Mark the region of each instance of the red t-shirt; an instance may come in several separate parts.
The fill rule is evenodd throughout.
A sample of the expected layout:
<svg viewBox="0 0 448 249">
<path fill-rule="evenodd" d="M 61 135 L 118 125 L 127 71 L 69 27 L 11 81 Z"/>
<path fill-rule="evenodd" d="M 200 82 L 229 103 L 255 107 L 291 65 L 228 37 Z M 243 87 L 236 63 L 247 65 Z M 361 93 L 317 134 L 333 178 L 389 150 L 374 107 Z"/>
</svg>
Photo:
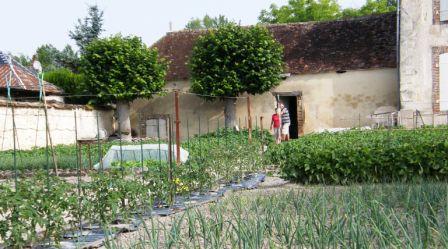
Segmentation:
<svg viewBox="0 0 448 249">
<path fill-rule="evenodd" d="M 277 114 L 273 114 L 272 116 L 273 126 L 275 128 L 279 128 L 280 126 L 280 119 L 278 115 Z"/>
</svg>

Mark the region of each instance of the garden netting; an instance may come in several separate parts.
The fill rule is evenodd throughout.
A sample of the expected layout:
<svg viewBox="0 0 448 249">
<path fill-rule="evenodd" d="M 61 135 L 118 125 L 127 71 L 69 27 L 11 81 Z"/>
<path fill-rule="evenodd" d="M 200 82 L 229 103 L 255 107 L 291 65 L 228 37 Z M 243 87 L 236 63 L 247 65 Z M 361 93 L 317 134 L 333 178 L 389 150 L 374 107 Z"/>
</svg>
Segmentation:
<svg viewBox="0 0 448 249">
<path fill-rule="evenodd" d="M 157 160 L 168 161 L 169 150 L 169 146 L 166 144 L 145 144 L 141 145 L 125 145 L 121 146 L 115 145 L 110 148 L 107 153 L 102 160 L 104 170 L 105 169 L 110 168 L 114 162 L 121 162 L 133 161 L 140 162 L 143 158 L 143 161 L 150 160 Z M 180 160 L 183 164 L 188 160 L 189 154 L 184 148 L 180 148 Z M 173 160 L 177 159 L 177 154 L 175 145 L 172 146 Z M 94 169 L 98 169 L 102 166 L 98 163 L 94 165 Z"/>
</svg>

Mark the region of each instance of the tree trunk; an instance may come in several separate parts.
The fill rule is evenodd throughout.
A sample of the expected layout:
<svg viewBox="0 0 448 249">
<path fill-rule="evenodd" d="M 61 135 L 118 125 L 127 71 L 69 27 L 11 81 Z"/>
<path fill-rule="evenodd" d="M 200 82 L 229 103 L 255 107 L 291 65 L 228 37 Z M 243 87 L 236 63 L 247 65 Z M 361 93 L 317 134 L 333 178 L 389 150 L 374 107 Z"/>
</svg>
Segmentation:
<svg viewBox="0 0 448 249">
<path fill-rule="evenodd" d="M 121 139 L 123 140 L 130 141 L 132 138 L 131 133 L 130 112 L 130 103 L 127 101 L 118 101 L 117 104 L 118 123 L 119 125 L 119 134 L 121 134 Z"/>
<path fill-rule="evenodd" d="M 226 98 L 225 101 L 225 107 L 224 111 L 225 119 L 225 127 L 228 128 L 234 128 L 236 124 L 236 98 Z"/>
</svg>

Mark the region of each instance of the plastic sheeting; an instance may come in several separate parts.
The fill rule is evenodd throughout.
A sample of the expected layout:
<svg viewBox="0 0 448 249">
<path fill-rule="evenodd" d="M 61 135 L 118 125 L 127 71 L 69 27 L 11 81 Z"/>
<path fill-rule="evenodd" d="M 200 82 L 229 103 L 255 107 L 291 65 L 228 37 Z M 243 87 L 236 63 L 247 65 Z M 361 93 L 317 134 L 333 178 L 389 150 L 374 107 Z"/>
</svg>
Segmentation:
<svg viewBox="0 0 448 249">
<path fill-rule="evenodd" d="M 113 162 L 121 161 L 121 155 L 123 155 L 123 161 L 134 161 L 139 162 L 142 158 L 142 150 L 143 152 L 143 160 L 157 160 L 168 161 L 168 152 L 169 146 L 166 144 L 145 144 L 141 145 L 127 145 L 121 146 L 121 151 L 119 146 L 115 145 L 111 147 L 107 153 L 102 160 L 104 169 L 110 168 Z M 187 151 L 182 148 L 180 150 L 180 162 L 185 163 L 188 159 L 189 155 L 188 151 Z M 176 146 L 174 145 L 172 146 L 173 160 L 177 158 Z M 100 168 L 100 162 L 94 165 L 95 170 Z"/>
</svg>

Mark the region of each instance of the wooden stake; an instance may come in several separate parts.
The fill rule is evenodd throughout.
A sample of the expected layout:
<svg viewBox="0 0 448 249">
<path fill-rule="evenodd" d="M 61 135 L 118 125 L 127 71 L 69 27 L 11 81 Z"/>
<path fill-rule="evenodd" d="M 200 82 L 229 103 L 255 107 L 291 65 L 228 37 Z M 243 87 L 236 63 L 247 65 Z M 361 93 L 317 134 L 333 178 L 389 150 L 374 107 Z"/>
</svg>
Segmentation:
<svg viewBox="0 0 448 249">
<path fill-rule="evenodd" d="M 247 104 L 248 120 L 248 141 L 251 142 L 252 138 L 252 125 L 251 110 L 250 95 L 248 95 L 247 98 Z"/>
<path fill-rule="evenodd" d="M 180 162 L 180 127 L 179 108 L 179 91 L 177 90 L 175 90 L 175 113 L 176 137 L 176 162 L 179 166 Z"/>
<path fill-rule="evenodd" d="M 53 167 L 55 175 L 58 176 L 58 168 L 55 153 L 54 149 L 51 135 L 49 126 L 48 115 L 48 111 L 47 107 L 46 98 L 45 83 L 42 78 L 42 87 L 43 97 L 44 109 L 46 124 L 46 135 L 48 138 L 50 144 L 50 148 L 52 152 L 52 157 L 54 168 Z"/>
</svg>

